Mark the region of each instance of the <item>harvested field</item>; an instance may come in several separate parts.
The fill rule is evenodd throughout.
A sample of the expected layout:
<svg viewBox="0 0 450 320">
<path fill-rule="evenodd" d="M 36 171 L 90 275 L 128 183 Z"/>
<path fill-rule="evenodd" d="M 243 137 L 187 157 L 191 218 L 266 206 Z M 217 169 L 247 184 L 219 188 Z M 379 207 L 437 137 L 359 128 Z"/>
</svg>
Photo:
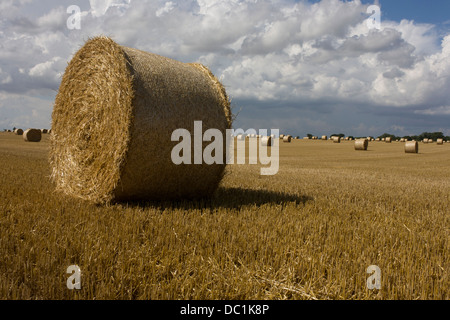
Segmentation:
<svg viewBox="0 0 450 320">
<path fill-rule="evenodd" d="M 450 145 L 425 144 L 420 146 L 420 154 L 404 154 L 404 144 L 374 143 L 367 152 L 355 152 L 353 143 L 338 144 L 299 140 L 280 144 L 280 171 L 274 176 L 259 176 L 260 165 L 228 165 L 223 182 L 212 199 L 170 202 L 125 202 L 107 206 L 100 206 L 55 193 L 48 161 L 50 135 L 44 135 L 38 144 L 25 143 L 20 136 L 0 133 L 1 194 L 0 211 L 0 296 L 4 299 L 350 299 L 449 299 L 449 232 L 450 172 L 448 168 Z M 67 266 L 77 264 L 82 270 L 82 289 L 71 291 L 66 288 Z M 366 268 L 375 264 L 381 268 L 381 289 L 372 291 L 366 288 Z"/>
</svg>

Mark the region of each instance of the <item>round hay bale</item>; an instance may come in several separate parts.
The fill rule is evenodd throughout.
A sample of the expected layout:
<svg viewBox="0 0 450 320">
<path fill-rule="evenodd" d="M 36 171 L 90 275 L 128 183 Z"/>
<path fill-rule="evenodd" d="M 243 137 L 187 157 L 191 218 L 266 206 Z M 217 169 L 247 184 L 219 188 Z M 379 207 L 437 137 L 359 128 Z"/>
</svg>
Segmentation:
<svg viewBox="0 0 450 320">
<path fill-rule="evenodd" d="M 355 140 L 355 150 L 359 150 L 366 151 L 368 149 L 368 145 L 369 143 L 368 139 L 357 139 L 359 140 Z"/>
<path fill-rule="evenodd" d="M 52 175 L 58 190 L 68 195 L 99 203 L 133 200 L 168 200 L 200 198 L 210 196 L 215 192 L 224 174 L 226 157 L 224 152 L 222 164 L 174 164 L 171 157 L 172 149 L 182 141 L 171 141 L 172 133 L 178 129 L 185 129 L 191 134 L 191 145 L 194 145 L 194 121 L 202 121 L 202 133 L 211 128 L 220 130 L 224 138 L 226 129 L 231 129 L 232 119 L 229 100 L 223 86 L 207 68 L 199 64 L 184 63 L 154 54 L 119 45 L 107 37 L 97 37 L 87 41 L 83 47 L 75 54 L 66 69 L 56 98 L 52 115 L 52 129 L 50 155 Z M 211 142 L 203 142 L 202 149 L 208 146 Z"/>
<path fill-rule="evenodd" d="M 385 140 L 386 143 L 391 143 L 392 142 L 392 138 L 390 137 L 386 137 Z"/>
<path fill-rule="evenodd" d="M 341 137 L 337 136 L 334 136 L 333 139 L 333 143 L 340 143 L 341 141 Z"/>
<path fill-rule="evenodd" d="M 271 136 L 264 136 L 266 137 L 262 137 L 260 141 L 262 147 L 263 146 L 272 146 L 273 144 L 273 140 Z"/>
<path fill-rule="evenodd" d="M 434 140 L 432 139 L 428 139 L 428 143 L 434 143 Z"/>
<path fill-rule="evenodd" d="M 325 135 L 323 135 L 322 138 L 322 140 L 328 140 L 328 137 Z"/>
<path fill-rule="evenodd" d="M 442 139 L 437 139 L 437 144 L 439 145 L 443 145 L 444 144 L 444 140 L 441 138 Z"/>
<path fill-rule="evenodd" d="M 284 135 L 283 142 L 287 143 L 291 143 L 291 139 L 293 138 L 289 135 L 286 136 L 285 137 Z"/>
<path fill-rule="evenodd" d="M 24 131 L 21 129 L 17 129 L 13 132 L 17 135 L 23 135 Z"/>
<path fill-rule="evenodd" d="M 43 134 L 47 134 L 48 132 L 48 130 L 46 129 L 41 129 L 41 131 Z"/>
<path fill-rule="evenodd" d="M 23 137 L 24 141 L 29 142 L 40 142 L 42 138 L 42 135 L 41 130 L 37 129 L 28 129 L 23 133 Z"/>
<path fill-rule="evenodd" d="M 418 153 L 419 147 L 418 142 L 414 141 L 407 141 L 405 144 L 405 153 Z"/>
<path fill-rule="evenodd" d="M 283 139 L 285 135 L 282 134 L 279 136 L 281 140 L 282 139 Z"/>
</svg>

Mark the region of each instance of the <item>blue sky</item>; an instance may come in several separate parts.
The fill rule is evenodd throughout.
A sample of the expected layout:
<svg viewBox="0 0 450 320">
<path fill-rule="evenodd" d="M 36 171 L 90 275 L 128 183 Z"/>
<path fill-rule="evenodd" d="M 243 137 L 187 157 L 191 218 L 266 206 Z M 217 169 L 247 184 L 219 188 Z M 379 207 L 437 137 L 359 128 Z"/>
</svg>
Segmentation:
<svg viewBox="0 0 450 320">
<path fill-rule="evenodd" d="M 400 21 L 403 19 L 413 20 L 417 22 L 424 23 L 442 24 L 446 22 L 450 22 L 450 1 L 446 0 L 433 0 L 429 1 L 421 0 L 379 0 L 378 3 L 382 10 L 382 18 L 395 21 Z M 377 1 L 371 0 L 362 0 L 362 4 L 373 4 Z M 319 0 L 310 1 L 308 2 L 315 3 L 320 2 Z"/>
<path fill-rule="evenodd" d="M 402 19 L 407 19 L 422 23 L 444 24 L 445 22 L 450 23 L 450 1 L 446 0 L 434 0 L 430 1 L 418 0 L 389 0 L 387 1 L 380 1 L 383 14 L 383 18 L 391 20 L 399 21 Z"/>
<path fill-rule="evenodd" d="M 101 34 L 109 35 L 119 44 L 155 53 L 185 62 L 200 62 L 209 67 L 225 86 L 236 112 L 240 111 L 233 127 L 245 129 L 280 129 L 281 133 L 303 136 L 309 133 L 320 136 L 340 132 L 356 136 L 380 135 L 386 132 L 398 135 L 420 134 L 425 131 L 441 131 L 450 136 L 450 1 L 380 0 L 381 22 L 379 29 L 368 28 L 366 9 L 373 1 L 357 1 L 328 0 L 314 1 L 282 0 L 79 0 L 1 0 L 0 5 L 0 129 L 16 127 L 50 127 L 52 106 L 65 68 L 71 57 L 83 44 L 87 38 Z M 75 4 L 81 8 L 81 30 L 67 29 L 68 7 Z"/>
</svg>

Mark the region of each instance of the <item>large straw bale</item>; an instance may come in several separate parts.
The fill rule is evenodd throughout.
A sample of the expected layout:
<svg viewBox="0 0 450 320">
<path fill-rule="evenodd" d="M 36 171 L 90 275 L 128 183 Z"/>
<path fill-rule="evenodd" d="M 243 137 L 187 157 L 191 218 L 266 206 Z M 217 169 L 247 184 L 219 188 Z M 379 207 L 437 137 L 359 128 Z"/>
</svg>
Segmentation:
<svg viewBox="0 0 450 320">
<path fill-rule="evenodd" d="M 285 137 L 284 135 L 283 142 L 287 143 L 291 143 L 292 136 L 288 135 L 286 135 Z"/>
<path fill-rule="evenodd" d="M 438 139 L 436 140 L 437 144 L 442 145 L 444 144 L 444 139 Z"/>
<path fill-rule="evenodd" d="M 23 135 L 24 131 L 21 129 L 15 129 L 14 132 L 16 135 Z"/>
<path fill-rule="evenodd" d="M 407 141 L 405 144 L 405 153 L 418 153 L 419 147 L 419 146 L 418 142 L 414 141 Z"/>
<path fill-rule="evenodd" d="M 214 75 L 204 65 L 184 63 L 154 54 L 119 45 L 107 37 L 97 37 L 89 40 L 74 56 L 65 72 L 55 102 L 52 118 L 52 127 L 50 159 L 53 177 L 58 190 L 70 195 L 98 203 L 143 199 L 154 200 L 165 200 L 206 197 L 212 195 L 222 179 L 226 164 L 225 151 L 223 164 L 174 164 L 171 157 L 172 149 L 181 142 L 170 140 L 175 129 L 187 129 L 193 137 L 190 144 L 194 145 L 194 121 L 201 120 L 203 133 L 210 128 L 219 129 L 225 138 L 225 130 L 231 128 L 232 120 L 229 100 L 224 88 Z M 211 143 L 203 143 L 203 148 Z"/>
<path fill-rule="evenodd" d="M 355 150 L 360 150 L 364 151 L 367 150 L 369 142 L 368 139 L 359 139 L 355 140 Z"/>
<path fill-rule="evenodd" d="M 260 141 L 262 147 L 263 146 L 272 146 L 273 144 L 273 140 L 271 136 L 264 136 L 266 137 L 262 137 Z"/>
<path fill-rule="evenodd" d="M 41 130 L 37 129 L 28 129 L 23 133 L 23 137 L 24 141 L 29 142 L 40 142 L 42 137 L 42 135 Z"/>
<path fill-rule="evenodd" d="M 341 137 L 337 136 L 333 136 L 333 143 L 340 143 L 341 141 Z"/>
</svg>

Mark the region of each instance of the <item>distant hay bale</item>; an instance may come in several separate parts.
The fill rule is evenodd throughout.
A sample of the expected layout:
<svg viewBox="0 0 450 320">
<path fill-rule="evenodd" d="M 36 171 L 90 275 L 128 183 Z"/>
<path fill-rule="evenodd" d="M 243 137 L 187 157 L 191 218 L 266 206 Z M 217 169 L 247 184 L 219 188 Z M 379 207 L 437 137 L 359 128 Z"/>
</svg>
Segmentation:
<svg viewBox="0 0 450 320">
<path fill-rule="evenodd" d="M 421 141 L 426 144 L 428 143 L 428 139 L 426 138 Z"/>
<path fill-rule="evenodd" d="M 380 138 L 376 138 L 375 141 L 381 141 L 381 139 Z"/>
<path fill-rule="evenodd" d="M 392 138 L 390 137 L 386 137 L 385 140 L 386 143 L 391 143 L 392 142 Z"/>
<path fill-rule="evenodd" d="M 357 139 L 359 140 L 355 140 L 355 150 L 359 150 L 366 151 L 368 149 L 368 145 L 369 143 L 368 139 Z"/>
<path fill-rule="evenodd" d="M 271 136 L 264 136 L 266 137 L 262 137 L 260 141 L 262 147 L 263 146 L 272 146 L 273 144 L 273 140 Z"/>
<path fill-rule="evenodd" d="M 13 132 L 17 135 L 23 135 L 24 131 L 21 129 L 17 129 Z"/>
<path fill-rule="evenodd" d="M 41 130 L 37 129 L 28 129 L 23 133 L 23 137 L 24 141 L 29 142 L 40 142 L 42 138 L 42 135 Z"/>
<path fill-rule="evenodd" d="M 419 147 L 418 142 L 414 141 L 407 141 L 405 144 L 405 153 L 418 153 Z"/>
<path fill-rule="evenodd" d="M 333 136 L 333 143 L 340 143 L 341 141 L 341 137 L 337 136 Z"/>
<path fill-rule="evenodd" d="M 245 135 L 241 134 L 237 136 L 237 140 L 241 141 L 245 140 Z"/>
<path fill-rule="evenodd" d="M 148 200 L 170 200 L 200 198 L 211 196 L 217 188 L 224 174 L 226 157 L 224 152 L 222 163 L 194 164 L 194 153 L 191 158 L 192 164 L 175 164 L 172 159 L 172 150 L 191 135 L 190 145 L 194 145 L 194 121 L 202 121 L 202 134 L 212 128 L 219 130 L 225 138 L 226 129 L 231 129 L 232 119 L 229 100 L 224 88 L 213 74 L 204 66 L 194 63 L 184 63 L 154 54 L 119 45 L 107 37 L 97 37 L 87 41 L 81 49 L 75 54 L 65 70 L 55 101 L 52 117 L 52 134 L 50 138 L 50 161 L 53 179 L 58 190 L 68 195 L 98 203 L 107 203 L 111 201 Z M 172 141 L 172 135 L 176 129 L 185 129 L 188 133 L 176 141 Z M 209 146 L 210 142 L 203 142 L 202 149 Z"/>
<path fill-rule="evenodd" d="M 282 134 L 278 137 L 281 139 L 283 139 L 285 135 Z"/>
<path fill-rule="evenodd" d="M 428 143 L 434 143 L 434 140 L 432 139 L 428 139 Z"/>
<path fill-rule="evenodd" d="M 46 129 L 41 129 L 41 131 L 43 134 L 47 134 L 48 132 L 48 130 Z"/>
<path fill-rule="evenodd" d="M 291 141 L 292 137 L 289 135 L 285 136 L 284 135 L 283 142 L 286 143 L 291 143 Z"/>
<path fill-rule="evenodd" d="M 444 140 L 441 138 L 442 139 L 437 139 L 437 144 L 439 145 L 443 145 L 444 144 Z"/>
<path fill-rule="evenodd" d="M 325 135 L 323 135 L 322 138 L 322 140 L 328 140 L 328 137 Z"/>
</svg>

